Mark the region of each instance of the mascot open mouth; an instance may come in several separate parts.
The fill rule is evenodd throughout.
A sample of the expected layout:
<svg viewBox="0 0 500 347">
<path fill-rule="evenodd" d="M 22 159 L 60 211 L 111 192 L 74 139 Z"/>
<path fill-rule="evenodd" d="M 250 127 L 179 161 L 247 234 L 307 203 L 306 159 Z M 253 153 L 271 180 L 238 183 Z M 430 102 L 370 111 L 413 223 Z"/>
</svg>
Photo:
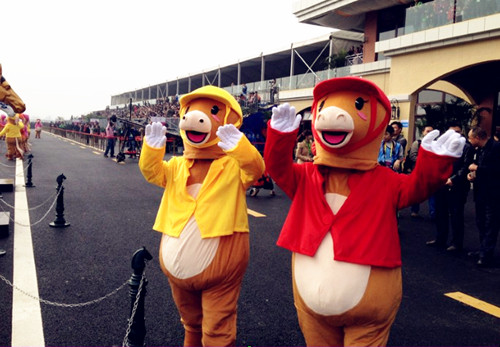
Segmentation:
<svg viewBox="0 0 500 347">
<path fill-rule="evenodd" d="M 322 137 L 324 141 L 328 144 L 333 146 L 338 145 L 345 141 L 345 140 L 350 133 L 351 132 L 343 131 L 323 131 L 322 133 Z"/>
<path fill-rule="evenodd" d="M 186 131 L 186 136 L 189 141 L 193 143 L 201 143 L 207 138 L 208 134 L 209 133 L 205 133 L 194 131 Z"/>
</svg>

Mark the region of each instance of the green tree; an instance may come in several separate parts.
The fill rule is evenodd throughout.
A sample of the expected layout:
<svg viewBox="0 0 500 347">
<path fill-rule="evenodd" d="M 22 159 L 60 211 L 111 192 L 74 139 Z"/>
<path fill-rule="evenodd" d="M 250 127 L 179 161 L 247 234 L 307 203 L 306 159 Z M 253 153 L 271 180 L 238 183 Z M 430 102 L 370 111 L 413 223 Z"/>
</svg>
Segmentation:
<svg viewBox="0 0 500 347">
<path fill-rule="evenodd" d="M 345 61 L 347 54 L 348 53 L 344 50 L 339 51 L 339 52 L 325 58 L 324 60 L 324 64 L 326 69 L 332 69 L 345 66 L 346 62 Z"/>
</svg>

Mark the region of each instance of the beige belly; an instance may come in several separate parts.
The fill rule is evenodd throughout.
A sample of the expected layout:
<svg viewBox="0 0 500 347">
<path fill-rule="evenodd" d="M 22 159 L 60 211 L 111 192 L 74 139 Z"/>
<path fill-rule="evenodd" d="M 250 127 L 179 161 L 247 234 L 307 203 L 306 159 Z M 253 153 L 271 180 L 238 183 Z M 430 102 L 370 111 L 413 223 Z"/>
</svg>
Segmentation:
<svg viewBox="0 0 500 347">
<path fill-rule="evenodd" d="M 220 238 L 201 238 L 201 233 L 195 219 L 192 215 L 178 238 L 169 236 L 164 234 L 161 241 L 161 261 L 163 266 L 175 277 L 181 279 L 186 279 L 197 275 L 203 272 L 211 263 L 216 255 L 219 244 Z M 187 187 L 190 194 L 195 198 L 202 184 L 195 184 Z"/>
<path fill-rule="evenodd" d="M 341 314 L 355 307 L 360 301 L 366 290 L 370 274 L 371 267 L 367 265 L 362 265 L 337 261 L 333 260 L 334 250 L 333 240 L 331 233 L 327 233 L 315 255 L 312 257 L 296 253 L 294 259 L 294 277 L 298 292 L 307 306 L 317 314 L 326 315 L 334 315 Z M 328 202 L 334 213 L 338 211 L 347 197 L 328 193 L 326 196 Z"/>
<path fill-rule="evenodd" d="M 181 279 L 186 279 L 199 274 L 205 270 L 211 263 L 217 252 L 220 238 L 214 238 L 202 239 L 200 232 L 193 217 L 192 216 L 179 238 L 171 237 L 165 234 L 162 236 L 161 246 L 162 262 L 164 267 L 175 277 Z"/>
</svg>

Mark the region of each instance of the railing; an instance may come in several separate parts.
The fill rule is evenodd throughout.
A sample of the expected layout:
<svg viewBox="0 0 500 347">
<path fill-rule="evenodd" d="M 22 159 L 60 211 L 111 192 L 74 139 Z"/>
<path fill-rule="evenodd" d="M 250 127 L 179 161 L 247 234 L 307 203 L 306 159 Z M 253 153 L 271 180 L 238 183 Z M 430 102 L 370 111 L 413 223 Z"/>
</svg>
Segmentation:
<svg viewBox="0 0 500 347">
<path fill-rule="evenodd" d="M 497 0 L 457 0 L 456 5 L 456 22 L 458 22 L 472 19 L 486 16 L 500 12 L 500 2 Z"/>
<path fill-rule="evenodd" d="M 71 139 L 82 144 L 86 144 L 87 145 L 101 150 L 105 150 L 107 142 L 107 140 L 104 133 L 98 134 L 93 134 L 85 133 L 73 130 L 66 129 L 55 127 L 47 127 L 44 129 L 48 128 L 51 133 L 58 135 L 62 137 Z"/>
<path fill-rule="evenodd" d="M 166 121 L 167 132 L 173 134 L 179 134 L 179 124 L 180 118 L 178 117 L 166 117 L 165 123 Z"/>
<path fill-rule="evenodd" d="M 271 97 L 271 92 L 272 88 L 271 83 L 272 80 L 268 80 L 249 83 L 246 83 L 248 97 L 249 93 L 257 91 L 261 98 L 260 105 L 274 104 L 279 103 L 279 92 L 285 90 L 290 90 L 312 88 L 321 81 L 336 77 L 343 77 L 351 75 L 350 66 L 342 67 L 300 74 L 289 77 L 276 78 L 275 91 L 273 101 Z M 236 97 L 242 94 L 243 84 L 239 85 L 234 85 L 222 88 L 232 95 Z M 363 62 L 363 53 L 351 56 L 351 64 L 359 64 Z M 178 132 L 178 117 L 168 117 L 173 119 L 171 122 L 167 121 L 169 129 L 174 129 Z M 113 105 L 119 109 L 127 108 L 128 104 L 123 105 Z M 137 100 L 134 102 L 144 102 L 149 100 Z M 243 105 L 249 107 L 254 105 Z"/>
<path fill-rule="evenodd" d="M 335 77 L 342 77 L 350 75 L 350 66 L 343 67 L 319 71 L 316 71 L 314 74 L 310 72 L 289 77 L 275 78 L 279 98 L 279 90 L 292 90 L 306 88 L 312 88 L 321 81 Z M 261 103 L 270 103 L 271 80 L 265 80 L 246 84 L 248 92 L 253 91 L 257 91 L 261 97 Z M 235 85 L 223 88 L 231 94 L 236 96 L 242 94 L 242 85 Z M 356 56 L 362 60 L 362 54 Z M 275 102 L 277 101 L 275 94 Z"/>
<path fill-rule="evenodd" d="M 362 64 L 363 62 L 363 53 L 358 53 L 356 54 L 348 55 L 345 57 L 346 65 L 349 66 L 353 65 Z"/>
<path fill-rule="evenodd" d="M 490 15 L 500 12 L 500 5 L 498 0 L 435 0 L 427 3 L 409 7 L 406 11 L 404 34 L 425 30 L 445 25 Z"/>
<path fill-rule="evenodd" d="M 49 129 L 50 132 L 59 136 L 73 140 L 84 145 L 90 146 L 103 151 L 106 149 L 107 143 L 107 139 L 104 132 L 97 134 L 92 134 L 56 127 L 47 126 L 43 129 Z M 182 150 L 182 141 L 179 137 L 179 117 L 167 117 L 165 121 L 167 128 L 167 144 L 166 153 L 180 153 Z M 114 136 L 118 143 L 118 148 L 121 148 L 122 143 L 124 140 L 124 136 Z M 142 136 L 136 136 L 136 140 L 140 145 L 142 142 Z M 168 135 L 174 135 L 174 137 Z"/>
</svg>

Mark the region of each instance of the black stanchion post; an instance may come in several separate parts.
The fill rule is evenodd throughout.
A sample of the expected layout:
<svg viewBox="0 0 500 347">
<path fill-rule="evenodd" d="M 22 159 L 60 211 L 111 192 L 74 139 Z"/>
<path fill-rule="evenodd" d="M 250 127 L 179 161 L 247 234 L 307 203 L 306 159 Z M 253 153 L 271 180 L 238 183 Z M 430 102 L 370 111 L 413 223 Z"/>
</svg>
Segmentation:
<svg viewBox="0 0 500 347">
<path fill-rule="evenodd" d="M 129 327 L 127 330 L 127 337 L 126 346 L 144 346 L 144 340 L 146 333 L 144 314 L 144 306 L 146 291 L 147 279 L 143 278 L 143 274 L 146 262 L 152 259 L 151 255 L 144 246 L 133 254 L 132 265 L 133 273 L 129 281 L 129 294 L 131 301 L 131 307 L 129 321 Z"/>
<path fill-rule="evenodd" d="M 25 187 L 35 187 L 32 182 L 32 162 L 33 156 L 32 154 L 28 154 L 27 158 L 28 160 L 28 164 L 26 180 Z"/>
<path fill-rule="evenodd" d="M 64 215 L 64 188 L 62 185 L 63 181 L 67 178 L 62 174 L 57 177 L 56 181 L 57 181 L 58 185 L 56 189 L 58 194 L 57 198 L 56 207 L 56 218 L 53 222 L 48 224 L 52 227 L 61 228 L 70 226 L 70 223 L 66 222 Z"/>
</svg>

